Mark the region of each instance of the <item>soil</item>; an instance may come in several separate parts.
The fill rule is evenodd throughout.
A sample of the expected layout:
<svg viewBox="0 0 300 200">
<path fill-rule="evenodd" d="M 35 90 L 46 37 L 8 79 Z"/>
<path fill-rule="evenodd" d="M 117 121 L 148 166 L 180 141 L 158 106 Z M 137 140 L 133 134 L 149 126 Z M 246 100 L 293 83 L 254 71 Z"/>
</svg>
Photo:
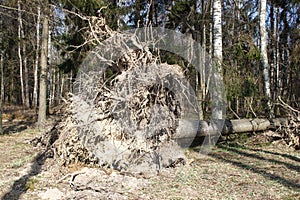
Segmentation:
<svg viewBox="0 0 300 200">
<path fill-rule="evenodd" d="M 29 141 L 42 132 L 34 127 L 35 115 L 34 111 L 9 108 L 5 110 L 4 127 L 5 134 L 0 137 L 0 198 L 5 199 L 137 199 L 287 199 L 300 199 L 300 152 L 289 147 L 281 140 L 273 140 L 277 134 L 270 131 L 252 134 L 244 134 L 237 136 L 232 136 L 225 141 L 221 142 L 206 156 L 201 155 L 197 146 L 186 150 L 186 154 L 189 160 L 187 164 L 163 170 L 156 174 L 138 174 L 121 172 L 103 168 L 93 168 L 84 166 L 80 163 L 68 166 L 61 166 L 52 155 L 47 155 L 49 151 L 45 151 L 42 147 L 33 147 Z"/>
</svg>

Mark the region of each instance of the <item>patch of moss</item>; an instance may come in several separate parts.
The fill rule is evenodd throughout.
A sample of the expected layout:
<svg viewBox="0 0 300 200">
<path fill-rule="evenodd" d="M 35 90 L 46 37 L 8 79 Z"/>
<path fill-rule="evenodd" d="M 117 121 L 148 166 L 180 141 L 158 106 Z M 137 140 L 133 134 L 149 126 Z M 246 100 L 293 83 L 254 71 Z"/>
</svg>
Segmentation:
<svg viewBox="0 0 300 200">
<path fill-rule="evenodd" d="M 33 178 L 31 178 L 26 182 L 24 190 L 25 188 L 26 192 L 28 190 L 34 191 L 36 187 L 37 186 L 35 186 L 37 182 L 38 184 L 38 180 Z"/>
</svg>

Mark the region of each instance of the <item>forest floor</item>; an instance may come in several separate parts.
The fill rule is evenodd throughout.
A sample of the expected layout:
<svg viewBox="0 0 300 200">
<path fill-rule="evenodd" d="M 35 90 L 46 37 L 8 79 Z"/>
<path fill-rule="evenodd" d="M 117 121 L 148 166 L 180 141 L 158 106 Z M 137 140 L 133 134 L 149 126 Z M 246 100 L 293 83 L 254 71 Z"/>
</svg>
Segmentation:
<svg viewBox="0 0 300 200">
<path fill-rule="evenodd" d="M 288 147 L 282 140 L 274 140 L 276 134 L 270 131 L 253 134 L 243 134 L 238 137 L 231 137 L 225 142 L 220 142 L 208 156 L 201 157 L 197 147 L 187 150 L 187 156 L 191 162 L 186 165 L 163 170 L 158 174 L 149 175 L 122 173 L 106 169 L 87 168 L 79 164 L 66 167 L 60 166 L 54 158 L 45 159 L 44 152 L 41 147 L 34 147 L 28 142 L 40 133 L 34 128 L 35 114 L 30 110 L 23 111 L 11 109 L 5 110 L 4 121 L 5 134 L 0 137 L 0 198 L 5 199 L 124 199 L 265 199 L 300 199 L 300 152 Z"/>
</svg>

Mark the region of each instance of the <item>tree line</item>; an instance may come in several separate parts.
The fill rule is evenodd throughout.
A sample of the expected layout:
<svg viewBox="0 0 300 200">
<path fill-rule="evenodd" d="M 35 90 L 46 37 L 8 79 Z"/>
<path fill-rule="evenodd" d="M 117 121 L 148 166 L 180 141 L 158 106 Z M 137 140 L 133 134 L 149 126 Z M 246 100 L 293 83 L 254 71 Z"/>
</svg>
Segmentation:
<svg viewBox="0 0 300 200">
<path fill-rule="evenodd" d="M 225 84 L 227 99 L 227 115 L 231 118 L 254 117 L 274 117 L 284 115 L 284 111 L 278 103 L 279 97 L 293 107 L 299 108 L 300 67 L 299 63 L 300 47 L 300 1 L 296 0 L 275 1 L 257 0 L 246 1 L 236 0 L 112 0 L 53 0 L 49 1 L 31 0 L 1 0 L 0 7 L 0 34 L 1 110 L 3 104 L 14 104 L 38 110 L 38 121 L 41 126 L 45 123 L 46 114 L 49 107 L 59 105 L 69 92 L 72 92 L 72 84 L 82 61 L 95 44 L 87 42 L 85 35 L 86 29 L 90 25 L 82 17 L 87 16 L 103 17 L 107 25 L 114 30 L 121 31 L 141 27 L 163 27 L 181 32 L 189 35 L 206 49 L 207 54 L 220 65 L 219 72 L 222 76 Z M 208 118 L 210 103 L 203 74 L 197 72 L 183 59 L 169 52 L 161 51 L 160 55 L 163 62 L 180 65 L 184 70 L 187 77 L 197 92 L 199 103 L 200 118 Z"/>
</svg>

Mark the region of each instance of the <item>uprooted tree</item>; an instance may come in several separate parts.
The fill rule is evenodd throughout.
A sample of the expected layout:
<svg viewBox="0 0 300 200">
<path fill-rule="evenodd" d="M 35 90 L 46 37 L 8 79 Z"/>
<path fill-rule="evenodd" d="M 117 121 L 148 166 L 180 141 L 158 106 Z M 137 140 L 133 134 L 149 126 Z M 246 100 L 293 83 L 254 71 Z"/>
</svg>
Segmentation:
<svg viewBox="0 0 300 200">
<path fill-rule="evenodd" d="M 55 155 L 61 158 L 62 165 L 77 162 L 107 166 L 120 170 L 144 171 L 145 170 L 156 171 L 163 167 L 170 167 L 185 162 L 185 157 L 180 146 L 192 143 L 193 137 L 186 138 L 179 146 L 177 139 L 180 138 L 176 130 L 180 119 L 193 115 L 197 116 L 197 102 L 193 91 L 184 76 L 182 69 L 177 65 L 171 65 L 160 63 L 159 58 L 150 51 L 149 47 L 155 40 L 140 41 L 136 34 L 114 32 L 106 25 L 104 19 L 96 17 L 86 17 L 90 31 L 86 31 L 86 40 L 96 45 L 84 61 L 74 83 L 73 93 L 66 102 L 67 106 L 64 110 L 64 117 L 47 133 L 43 136 L 48 146 L 52 144 L 55 150 Z M 106 38 L 112 38 L 107 42 Z"/>
<path fill-rule="evenodd" d="M 88 29 L 85 33 L 86 42 L 82 45 L 90 45 L 94 46 L 82 64 L 74 84 L 73 93 L 67 101 L 62 118 L 52 129 L 42 136 L 43 143 L 53 147 L 55 155 L 60 158 L 61 164 L 65 165 L 77 162 L 96 165 L 113 167 L 115 169 L 141 171 L 147 170 L 154 171 L 164 167 L 170 167 L 186 161 L 181 146 L 188 146 L 196 136 L 207 136 L 211 137 L 218 136 L 223 129 L 223 133 L 267 130 L 270 126 L 270 121 L 262 119 L 229 121 L 223 128 L 223 124 L 217 124 L 219 132 L 212 122 L 208 123 L 204 121 L 190 120 L 197 117 L 197 100 L 181 68 L 177 65 L 161 64 L 158 57 L 153 54 L 154 49 L 149 50 L 149 46 L 159 41 L 151 39 L 152 29 L 147 29 L 145 35 L 149 40 L 141 41 L 137 34 L 142 32 L 132 34 L 132 32 L 120 33 L 113 31 L 105 24 L 105 20 L 100 17 L 82 17 L 83 21 L 87 19 Z M 287 121 L 286 120 L 275 122 L 277 128 Z M 296 140 L 300 138 L 296 135 Z"/>
</svg>

